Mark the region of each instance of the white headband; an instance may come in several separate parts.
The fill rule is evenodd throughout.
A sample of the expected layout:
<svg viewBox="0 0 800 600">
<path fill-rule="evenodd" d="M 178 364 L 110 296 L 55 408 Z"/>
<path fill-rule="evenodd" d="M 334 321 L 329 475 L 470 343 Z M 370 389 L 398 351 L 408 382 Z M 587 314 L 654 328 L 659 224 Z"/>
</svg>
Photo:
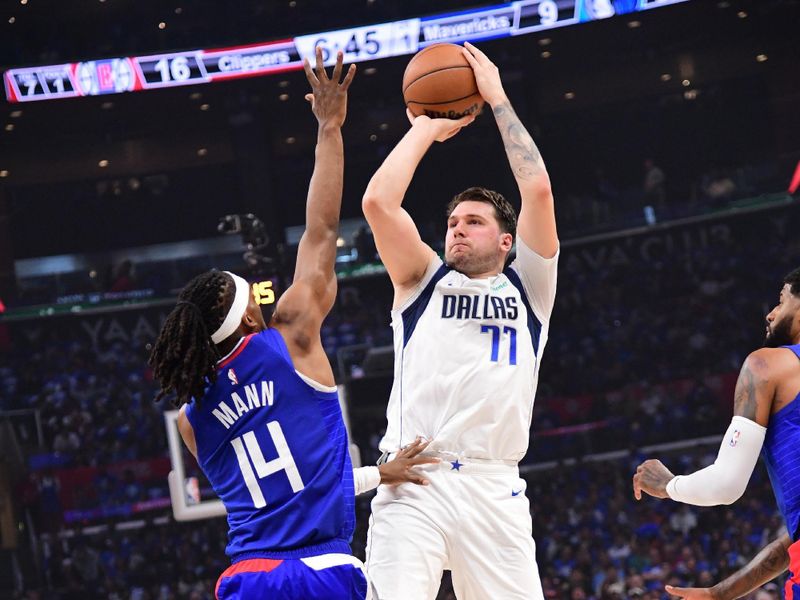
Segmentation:
<svg viewBox="0 0 800 600">
<path fill-rule="evenodd" d="M 248 305 L 250 294 L 250 286 L 244 278 L 227 271 L 223 271 L 231 276 L 235 284 L 236 292 L 231 307 L 221 325 L 211 336 L 212 341 L 217 345 L 231 335 L 238 327 L 245 312 Z"/>
</svg>

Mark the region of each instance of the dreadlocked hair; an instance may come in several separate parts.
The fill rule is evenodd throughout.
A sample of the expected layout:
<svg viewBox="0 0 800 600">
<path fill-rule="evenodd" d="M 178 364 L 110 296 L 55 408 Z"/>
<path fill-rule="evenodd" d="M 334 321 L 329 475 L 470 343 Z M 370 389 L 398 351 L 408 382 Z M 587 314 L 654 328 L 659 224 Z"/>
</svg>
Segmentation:
<svg viewBox="0 0 800 600">
<path fill-rule="evenodd" d="M 159 381 L 160 390 L 154 401 L 159 400 L 168 394 L 175 393 L 174 404 L 180 406 L 194 398 L 198 400 L 203 396 L 206 387 L 217 380 L 216 363 L 221 356 L 209 333 L 217 330 L 224 319 L 225 311 L 231 304 L 235 287 L 230 277 L 219 271 L 209 271 L 194 278 L 180 292 L 177 305 L 167 317 L 151 352 L 148 363 L 153 369 L 154 377 Z"/>
</svg>

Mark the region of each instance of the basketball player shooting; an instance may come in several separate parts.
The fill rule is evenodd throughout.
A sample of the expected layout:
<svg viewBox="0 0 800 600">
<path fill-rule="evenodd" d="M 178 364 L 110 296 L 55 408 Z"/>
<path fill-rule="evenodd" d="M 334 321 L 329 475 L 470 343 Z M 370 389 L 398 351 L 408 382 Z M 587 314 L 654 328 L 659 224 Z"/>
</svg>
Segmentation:
<svg viewBox="0 0 800 600">
<path fill-rule="evenodd" d="M 795 468 L 800 462 L 800 349 L 800 269 L 796 269 L 784 278 L 778 303 L 767 316 L 765 347 L 751 353 L 742 366 L 735 390 L 733 419 L 723 439 L 716 461 L 708 467 L 686 476 L 675 476 L 658 460 L 647 460 L 638 467 L 633 479 L 635 499 L 640 500 L 643 492 L 657 498 L 670 498 L 676 501 L 699 506 L 728 505 L 739 499 L 745 491 L 762 449 L 768 472 L 788 533 L 768 546 L 743 569 L 712 588 L 678 588 L 667 586 L 668 593 L 690 600 L 730 600 L 741 597 L 782 573 L 788 567 L 791 572 L 784 591 L 786 600 L 800 599 L 800 484 Z"/>
<path fill-rule="evenodd" d="M 529 503 L 516 465 L 526 452 L 539 367 L 555 296 L 558 243 L 550 181 L 538 149 L 515 113 L 503 89 L 498 69 L 483 52 L 468 43 L 463 51 L 474 72 L 480 95 L 492 108 L 522 200 L 518 228 L 515 211 L 499 192 L 474 187 L 458 194 L 448 205 L 444 263 L 421 239 L 414 222 L 401 205 L 416 168 L 433 142 L 446 140 L 472 121 L 473 115 L 456 120 L 412 117 L 412 126 L 371 179 L 361 204 L 394 287 L 393 321 L 395 356 L 395 377 L 387 411 L 388 425 L 379 448 L 390 456 L 419 435 L 430 442 L 425 454 L 441 458 L 440 464 L 422 467 L 430 486 L 380 486 L 373 502 L 367 549 L 367 569 L 381 600 L 435 599 L 444 568 L 451 570 L 455 594 L 462 599 L 544 598 L 536 564 Z M 516 260 L 504 268 L 518 229 Z"/>
<path fill-rule="evenodd" d="M 313 92 L 306 96 L 318 121 L 316 158 L 307 198 L 306 229 L 299 244 L 293 283 L 282 295 L 268 326 L 246 280 L 229 272 L 212 271 L 195 277 L 180 293 L 177 305 L 166 320 L 149 359 L 161 387 L 159 398 L 173 392 L 180 407 L 178 426 L 181 436 L 227 509 L 230 538 L 226 550 L 233 563 L 216 582 L 217 599 L 346 599 L 371 597 L 362 563 L 350 555 L 349 543 L 355 524 L 354 493 L 382 483 L 425 482 L 409 468 L 433 459 L 417 456 L 426 446 L 419 440 L 403 450 L 398 460 L 378 468 L 357 469 L 354 475 L 348 452 L 347 438 L 332 370 L 320 340 L 320 325 L 334 303 L 337 283 L 334 268 L 343 182 L 343 146 L 341 128 L 345 120 L 348 90 L 356 71 L 352 64 L 343 80 L 341 51 L 329 80 L 323 65 L 321 50 L 317 49 L 314 72 L 306 59 L 304 68 Z"/>
</svg>

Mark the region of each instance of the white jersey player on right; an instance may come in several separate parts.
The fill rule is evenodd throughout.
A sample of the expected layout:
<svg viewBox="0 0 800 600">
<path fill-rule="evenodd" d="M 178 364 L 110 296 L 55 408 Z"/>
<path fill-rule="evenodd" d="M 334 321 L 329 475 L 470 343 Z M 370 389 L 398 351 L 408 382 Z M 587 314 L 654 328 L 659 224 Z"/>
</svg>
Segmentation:
<svg viewBox="0 0 800 600">
<path fill-rule="evenodd" d="M 457 195 L 449 205 L 444 264 L 423 241 L 402 202 L 416 168 L 432 142 L 446 140 L 474 119 L 468 116 L 458 121 L 419 116 L 370 181 L 362 206 L 395 289 L 392 317 L 395 339 L 395 378 L 387 413 L 387 432 L 379 447 L 391 456 L 418 436 L 431 440 L 426 452 L 442 459 L 437 465 L 421 467 L 429 486 L 380 487 L 373 502 L 367 550 L 367 568 L 380 600 L 435 599 L 444 569 L 451 569 L 455 595 L 464 600 L 544 598 L 536 564 L 529 505 L 516 464 L 527 452 L 534 394 L 554 300 L 559 246 L 549 178 L 539 152 L 505 96 L 497 67 L 478 49 L 466 43 L 465 54 L 474 71 L 480 93 L 493 110 L 523 202 L 518 223 L 513 208 L 498 192 L 473 187 Z M 517 258 L 504 267 L 518 229 Z"/>
</svg>

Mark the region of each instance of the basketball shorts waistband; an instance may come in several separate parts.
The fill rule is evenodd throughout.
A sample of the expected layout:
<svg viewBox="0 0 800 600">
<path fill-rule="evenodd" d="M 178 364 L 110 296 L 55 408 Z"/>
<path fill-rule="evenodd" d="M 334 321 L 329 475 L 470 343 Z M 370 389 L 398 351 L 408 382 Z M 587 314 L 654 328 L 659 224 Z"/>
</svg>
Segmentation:
<svg viewBox="0 0 800 600">
<path fill-rule="evenodd" d="M 440 459 L 439 466 L 448 470 L 456 470 L 462 473 L 481 473 L 488 474 L 495 473 L 510 474 L 519 473 L 518 462 L 510 460 L 490 459 L 467 457 L 454 453 L 442 451 L 435 452 L 423 452 L 421 456 L 435 457 Z M 388 455 L 387 460 L 391 460 L 398 454 L 395 452 Z"/>
</svg>

